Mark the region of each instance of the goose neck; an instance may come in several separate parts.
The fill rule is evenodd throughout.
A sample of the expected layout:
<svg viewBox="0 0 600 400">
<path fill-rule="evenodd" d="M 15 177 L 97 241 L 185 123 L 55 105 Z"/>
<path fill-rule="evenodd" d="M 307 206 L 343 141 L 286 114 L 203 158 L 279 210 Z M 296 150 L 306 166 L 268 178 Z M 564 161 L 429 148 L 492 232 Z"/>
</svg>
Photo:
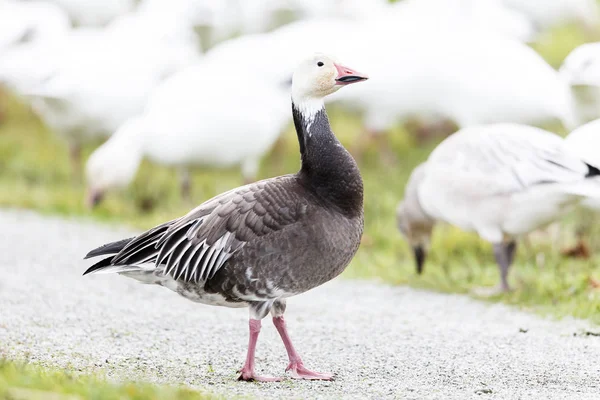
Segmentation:
<svg viewBox="0 0 600 400">
<path fill-rule="evenodd" d="M 292 103 L 293 117 L 300 147 L 301 161 L 300 179 L 321 198 L 348 215 L 355 216 L 362 213 L 363 193 L 363 183 L 356 162 L 332 132 L 329 120 L 322 101 L 312 99 L 308 102 Z"/>
</svg>

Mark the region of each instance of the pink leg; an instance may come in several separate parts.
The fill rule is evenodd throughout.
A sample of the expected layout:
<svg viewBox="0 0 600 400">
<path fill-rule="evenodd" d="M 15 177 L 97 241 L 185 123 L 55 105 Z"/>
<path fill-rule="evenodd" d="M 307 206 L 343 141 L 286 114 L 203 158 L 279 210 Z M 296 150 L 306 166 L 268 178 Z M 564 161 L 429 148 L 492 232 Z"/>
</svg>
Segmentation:
<svg viewBox="0 0 600 400">
<path fill-rule="evenodd" d="M 273 317 L 273 322 L 282 340 L 287 351 L 290 363 L 286 369 L 286 371 L 291 371 L 292 378 L 298 379 L 321 380 L 333 380 L 333 374 L 313 372 L 305 368 L 301 359 L 294 347 L 288 334 L 283 315 L 279 317 Z"/>
<path fill-rule="evenodd" d="M 281 381 L 283 378 L 260 376 L 256 375 L 254 370 L 255 362 L 255 356 L 256 344 L 261 327 L 261 320 L 249 319 L 249 342 L 246 361 L 240 372 L 238 380 L 249 381 L 272 382 Z"/>
</svg>

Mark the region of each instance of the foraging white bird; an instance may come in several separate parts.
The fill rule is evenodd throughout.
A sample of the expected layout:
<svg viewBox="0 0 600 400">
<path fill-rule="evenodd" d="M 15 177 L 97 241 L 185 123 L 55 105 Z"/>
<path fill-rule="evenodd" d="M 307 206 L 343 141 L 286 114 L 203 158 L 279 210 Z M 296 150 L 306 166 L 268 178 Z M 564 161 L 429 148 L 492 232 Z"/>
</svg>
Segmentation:
<svg viewBox="0 0 600 400">
<path fill-rule="evenodd" d="M 600 42 L 582 44 L 574 49 L 565 59 L 559 70 L 561 77 L 570 85 L 573 95 L 577 120 L 577 126 L 595 119 L 600 118 Z"/>
<path fill-rule="evenodd" d="M 76 26 L 90 26 L 97 27 L 106 25 L 120 15 L 124 14 L 133 10 L 137 2 L 136 0 L 87 0 L 83 1 L 79 0 L 48 0 L 64 9 Z"/>
<path fill-rule="evenodd" d="M 242 75 L 235 65 L 228 70 L 226 65 L 209 64 L 202 62 L 177 73 L 159 86 L 152 94 L 142 115 L 128 121 L 119 128 L 110 139 L 93 153 L 87 162 L 86 173 L 88 184 L 88 203 L 95 206 L 107 191 L 127 187 L 134 178 L 143 157 L 159 164 L 184 169 L 193 166 L 227 167 L 240 165 L 245 181 L 255 180 L 260 159 L 273 144 L 289 121 L 288 93 L 285 86 L 276 87 L 255 78 L 249 80 L 245 71 Z M 183 193 L 190 190 L 184 174 Z"/>
<path fill-rule="evenodd" d="M 565 142 L 569 149 L 587 163 L 594 165 L 600 165 L 600 119 L 596 119 L 581 126 L 574 130 L 565 138 Z M 583 201 L 582 206 L 593 210 L 600 211 L 600 199 L 591 198 Z"/>
<path fill-rule="evenodd" d="M 502 0 L 506 6 L 520 12 L 528 18 L 537 27 L 538 31 L 543 31 L 571 23 L 577 23 L 584 26 L 589 31 L 597 31 L 600 24 L 600 8 L 596 0 Z"/>
<path fill-rule="evenodd" d="M 600 169 L 587 163 L 569 149 L 561 137 L 538 128 L 514 124 L 495 124 L 463 129 L 446 139 L 432 152 L 427 161 L 414 170 L 405 190 L 405 199 L 398 205 L 397 216 L 398 227 L 413 248 L 417 264 L 417 271 L 421 273 L 432 230 L 436 222 L 443 221 L 465 230 L 478 232 L 479 236 L 493 244 L 495 257 L 501 272 L 500 290 L 509 291 L 508 270 L 513 261 L 517 238 L 559 218 L 588 197 L 600 198 L 600 181 L 589 178 L 600 176 Z"/>
</svg>

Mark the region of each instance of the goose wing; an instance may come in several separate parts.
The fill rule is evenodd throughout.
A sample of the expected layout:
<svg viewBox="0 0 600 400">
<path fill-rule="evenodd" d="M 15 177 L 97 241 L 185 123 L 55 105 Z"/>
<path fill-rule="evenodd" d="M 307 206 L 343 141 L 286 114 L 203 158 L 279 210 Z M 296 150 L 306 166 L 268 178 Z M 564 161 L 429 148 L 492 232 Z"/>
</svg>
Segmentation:
<svg viewBox="0 0 600 400">
<path fill-rule="evenodd" d="M 511 193 L 525 190 L 535 185 L 549 183 L 573 183 L 597 174 L 597 169 L 587 164 L 567 148 L 563 139 L 549 132 L 533 127 L 510 124 L 500 124 L 486 127 L 469 128 L 455 134 L 442 143 L 431 155 L 428 161 L 428 168 L 434 169 L 436 174 L 444 173 L 456 180 L 467 180 L 469 189 L 484 195 L 490 195 Z"/>
<path fill-rule="evenodd" d="M 104 260 L 97 264 L 99 268 L 110 268 L 116 266 L 128 266 L 152 263 L 177 280 L 192 282 L 205 281 L 213 277 L 218 270 L 239 250 L 249 242 L 282 229 L 297 222 L 306 212 L 306 206 L 296 188 L 295 178 L 288 176 L 263 181 L 238 188 L 220 195 L 204 203 L 182 217 L 158 226 L 140 235 L 129 242 L 108 262 Z M 96 271 L 93 265 L 86 273 Z M 98 255 L 92 251 L 89 256 Z"/>
</svg>

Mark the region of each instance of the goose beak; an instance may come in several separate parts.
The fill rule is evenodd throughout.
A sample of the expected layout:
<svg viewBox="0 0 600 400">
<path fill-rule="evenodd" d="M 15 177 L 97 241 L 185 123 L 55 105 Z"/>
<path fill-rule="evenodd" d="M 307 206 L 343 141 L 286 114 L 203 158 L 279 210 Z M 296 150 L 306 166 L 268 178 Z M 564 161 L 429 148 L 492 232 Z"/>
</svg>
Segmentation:
<svg viewBox="0 0 600 400">
<path fill-rule="evenodd" d="M 346 85 L 363 81 L 368 79 L 368 75 L 360 73 L 354 70 L 344 66 L 334 63 L 334 65 L 338 73 L 336 79 L 336 85 Z"/>
<path fill-rule="evenodd" d="M 102 201 L 104 197 L 104 193 L 100 190 L 90 189 L 87 194 L 86 199 L 86 204 L 89 209 L 92 209 L 99 205 Z"/>
<path fill-rule="evenodd" d="M 426 253 L 423 246 L 419 245 L 413 247 L 413 251 L 415 259 L 416 264 L 416 268 L 417 274 L 421 275 L 423 271 L 424 264 L 426 256 Z"/>
</svg>

